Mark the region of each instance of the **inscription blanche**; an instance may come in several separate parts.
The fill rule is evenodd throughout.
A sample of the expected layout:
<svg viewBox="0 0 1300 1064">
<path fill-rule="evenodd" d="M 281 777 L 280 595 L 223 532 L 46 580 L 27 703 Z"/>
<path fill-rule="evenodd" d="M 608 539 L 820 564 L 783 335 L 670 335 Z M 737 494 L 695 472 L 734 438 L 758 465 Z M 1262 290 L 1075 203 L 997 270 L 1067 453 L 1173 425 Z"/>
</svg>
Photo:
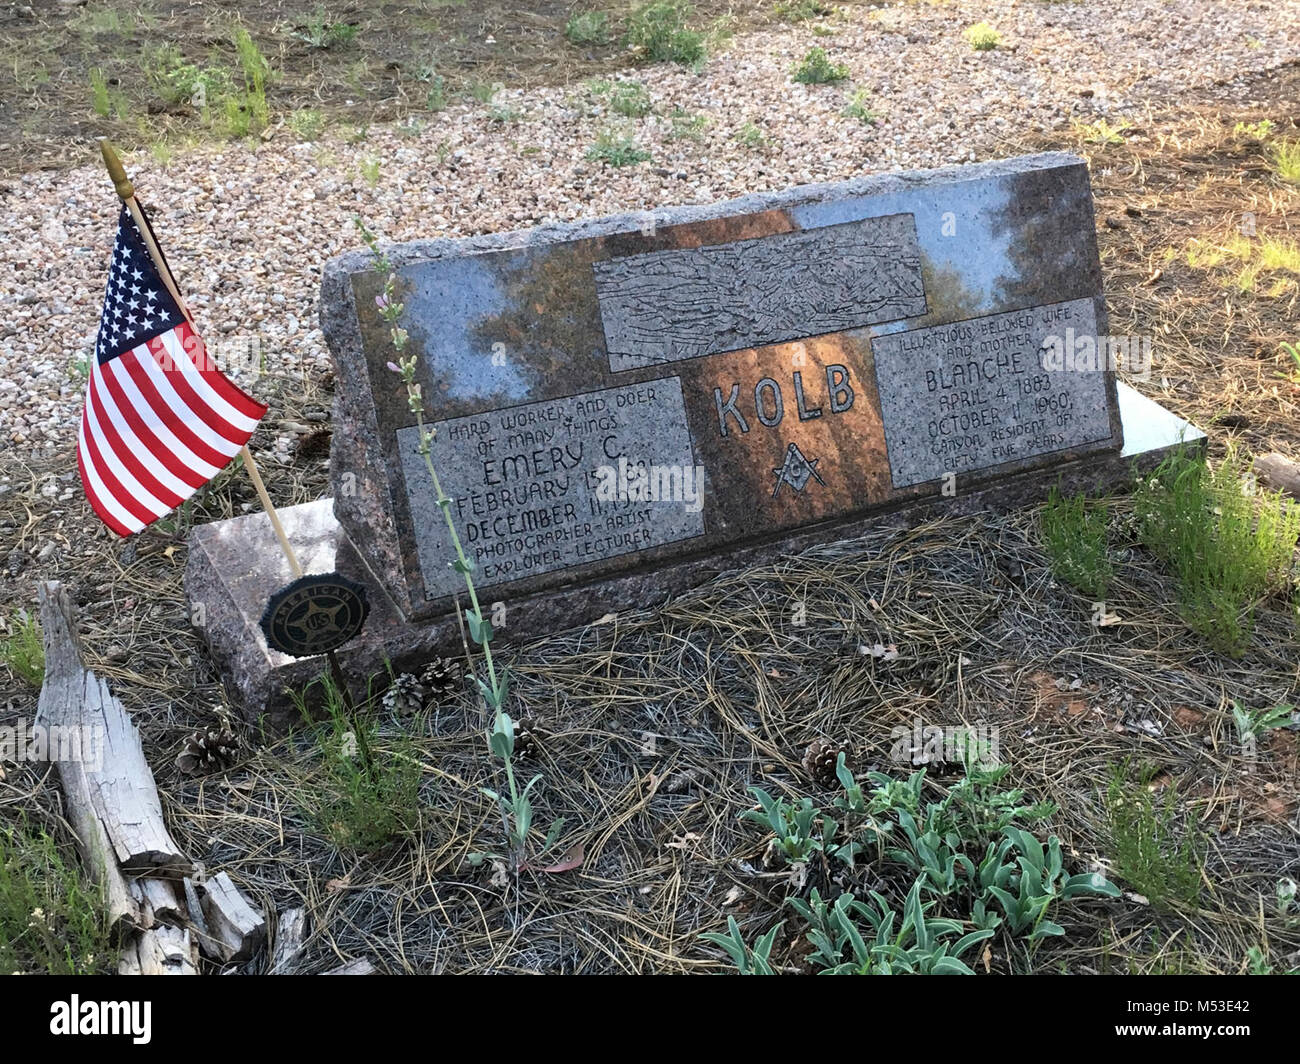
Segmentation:
<svg viewBox="0 0 1300 1064">
<path fill-rule="evenodd" d="M 703 535 L 704 525 L 700 499 L 658 492 L 651 480 L 667 469 L 681 482 L 680 471 L 695 469 L 679 378 L 671 377 L 437 422 L 431 453 L 478 584 L 486 587 L 627 554 Z M 427 595 L 437 598 L 463 589 L 463 579 L 448 566 L 454 555 L 419 448 L 418 429 L 409 426 L 396 432 L 415 533 L 418 557 Z"/>
<path fill-rule="evenodd" d="M 872 338 L 872 343 L 893 486 L 900 488 L 939 479 L 949 473 L 965 473 L 1109 440 L 1112 434 L 1107 402 L 1106 375 L 1098 370 L 1063 370 L 1044 357 L 1044 345 L 1070 328 L 1074 335 L 1097 336 L 1094 301 L 1086 298 Z"/>
<path fill-rule="evenodd" d="M 711 354 L 771 344 L 921 315 L 927 310 L 914 217 L 910 214 L 897 214 L 695 248 L 666 250 L 595 262 L 592 266 L 611 369 L 616 372 Z"/>
</svg>

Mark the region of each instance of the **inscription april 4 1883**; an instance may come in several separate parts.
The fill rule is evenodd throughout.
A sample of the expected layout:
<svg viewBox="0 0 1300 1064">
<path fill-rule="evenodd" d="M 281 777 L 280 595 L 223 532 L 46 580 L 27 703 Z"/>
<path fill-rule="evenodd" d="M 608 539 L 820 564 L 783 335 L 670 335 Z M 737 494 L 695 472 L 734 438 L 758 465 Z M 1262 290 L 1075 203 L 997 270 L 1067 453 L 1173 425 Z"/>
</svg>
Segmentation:
<svg viewBox="0 0 1300 1064">
<path fill-rule="evenodd" d="M 1107 440 L 1112 432 L 1105 374 L 1098 369 L 1052 368 L 1043 348 L 1064 335 L 1097 337 L 1094 300 L 1086 298 L 876 337 L 872 342 L 877 378 L 891 402 L 881 404 L 892 482 L 896 489 L 940 479 L 947 474 L 981 470 Z"/>
<path fill-rule="evenodd" d="M 501 409 L 435 423 L 431 454 L 467 554 L 476 567 L 476 583 L 485 587 L 647 549 L 699 536 L 704 532 L 703 502 L 686 421 L 680 379 L 671 377 Z M 419 446 L 419 430 L 411 426 L 397 433 L 423 577 L 429 597 L 450 594 L 463 588 L 463 578 L 447 564 L 454 555 Z"/>
</svg>

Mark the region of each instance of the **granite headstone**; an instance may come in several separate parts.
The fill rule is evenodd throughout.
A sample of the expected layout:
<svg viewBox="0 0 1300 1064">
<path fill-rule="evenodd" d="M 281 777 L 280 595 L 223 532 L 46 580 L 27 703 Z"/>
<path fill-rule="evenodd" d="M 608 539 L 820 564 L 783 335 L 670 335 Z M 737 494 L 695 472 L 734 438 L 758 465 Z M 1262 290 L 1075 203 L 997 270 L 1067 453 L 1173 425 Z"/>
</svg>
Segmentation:
<svg viewBox="0 0 1300 1064">
<path fill-rule="evenodd" d="M 720 570 L 859 532 L 887 513 L 908 515 L 1026 501 L 1056 479 L 1105 483 L 1123 479 L 1136 457 L 1152 461 L 1189 432 L 1187 424 L 1118 386 L 1106 343 L 1107 324 L 1087 167 L 1078 157 L 1047 154 L 982 165 L 805 187 L 702 207 L 672 208 L 501 235 L 403 244 L 388 249 L 434 437 L 430 451 L 485 600 L 504 604 L 506 638 L 521 639 L 589 621 L 609 611 L 650 606 Z M 332 560 L 367 584 L 378 607 L 369 643 L 354 654 L 359 671 L 387 656 L 427 654 L 455 638 L 454 601 L 463 589 L 402 385 L 387 366 L 395 355 L 377 301 L 385 283 L 368 254 L 352 252 L 328 263 L 320 313 L 338 376 L 332 452 L 333 520 L 321 508 L 301 515 Z M 213 530 L 197 536 L 192 581 L 209 599 L 222 598 L 214 568 L 239 537 Z M 243 652 L 240 701 L 266 702 L 287 673 Z M 246 609 L 227 591 L 222 624 Z M 208 632 L 220 660 L 240 657 Z"/>
</svg>

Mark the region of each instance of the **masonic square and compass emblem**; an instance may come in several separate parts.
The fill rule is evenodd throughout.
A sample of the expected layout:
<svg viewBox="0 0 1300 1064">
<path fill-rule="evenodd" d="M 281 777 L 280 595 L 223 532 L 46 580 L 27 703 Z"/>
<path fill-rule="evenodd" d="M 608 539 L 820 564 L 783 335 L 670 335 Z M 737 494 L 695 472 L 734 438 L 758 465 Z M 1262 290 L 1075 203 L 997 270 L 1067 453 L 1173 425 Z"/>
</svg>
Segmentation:
<svg viewBox="0 0 1300 1064">
<path fill-rule="evenodd" d="M 825 482 L 816 469 L 819 459 L 809 459 L 804 456 L 796 444 L 790 443 L 787 449 L 783 466 L 772 468 L 776 478 L 772 496 L 776 497 L 784 484 L 789 484 L 796 494 L 801 494 L 811 478 L 824 486 Z"/>
</svg>

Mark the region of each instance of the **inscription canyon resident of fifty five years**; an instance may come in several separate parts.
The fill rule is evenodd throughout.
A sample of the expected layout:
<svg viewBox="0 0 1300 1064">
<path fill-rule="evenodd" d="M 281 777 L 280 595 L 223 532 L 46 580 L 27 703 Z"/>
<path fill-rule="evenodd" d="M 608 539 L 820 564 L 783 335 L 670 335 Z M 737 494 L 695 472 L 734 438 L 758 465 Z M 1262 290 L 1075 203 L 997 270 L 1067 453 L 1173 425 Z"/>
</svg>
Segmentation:
<svg viewBox="0 0 1300 1064">
<path fill-rule="evenodd" d="M 984 480 L 1121 446 L 1113 372 L 1075 359 L 1049 364 L 1042 349 L 1063 336 L 1098 339 L 1106 319 L 1086 168 L 1073 156 L 1049 155 L 899 178 L 875 178 L 772 194 L 704 208 L 680 208 L 478 240 L 404 245 L 390 252 L 434 430 L 431 453 L 480 586 L 517 594 L 693 555 L 934 495 L 953 474 L 965 488 Z M 336 511 L 371 564 L 405 583 L 408 614 L 441 614 L 462 583 L 418 445 L 418 430 L 384 365 L 392 353 L 374 304 L 383 280 L 356 260 L 346 274 L 355 299 L 358 346 L 372 387 L 345 399 L 376 425 L 383 464 L 336 427 L 336 449 L 388 490 L 382 515 L 336 490 Z"/>
</svg>

